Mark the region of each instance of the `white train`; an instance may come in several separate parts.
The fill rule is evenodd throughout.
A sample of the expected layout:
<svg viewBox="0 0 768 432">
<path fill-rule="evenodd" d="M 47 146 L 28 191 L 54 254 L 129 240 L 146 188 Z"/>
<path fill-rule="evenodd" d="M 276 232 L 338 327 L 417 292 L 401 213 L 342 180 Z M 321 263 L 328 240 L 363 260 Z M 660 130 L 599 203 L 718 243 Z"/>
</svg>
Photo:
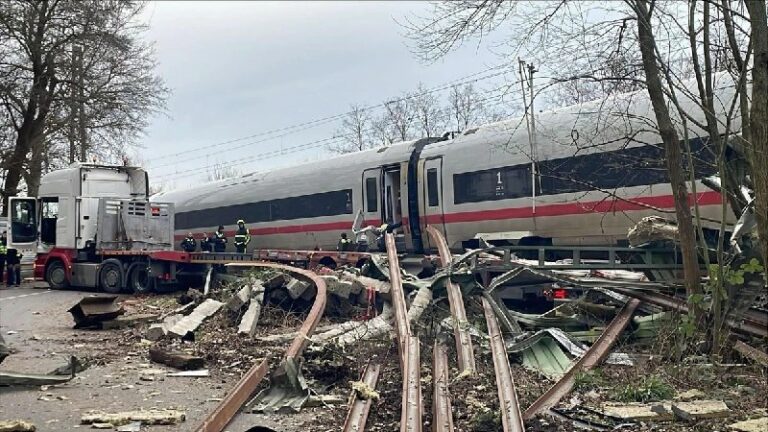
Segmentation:
<svg viewBox="0 0 768 432">
<path fill-rule="evenodd" d="M 463 131 L 450 139 L 426 138 L 263 173 L 248 174 L 241 178 L 158 194 L 152 200 L 175 203 L 176 212 L 175 229 L 178 240 L 191 231 L 199 237 L 223 224 L 231 235 L 238 219 L 244 219 L 253 236 L 251 248 L 334 249 L 341 232 L 350 232 L 355 215 L 362 210 L 366 224 L 378 225 L 382 221 L 402 222 L 407 248 L 416 252 L 432 248 L 423 228 L 428 224 L 441 228 L 453 248 L 482 237 L 490 241 L 507 241 L 517 244 L 591 245 L 622 244 L 630 227 L 643 217 L 664 212 L 665 217 L 674 218 L 673 196 L 667 179 L 664 152 L 646 91 L 640 91 L 536 115 L 535 145 L 530 142 L 525 117 L 495 123 Z M 717 221 L 720 213 L 721 196 L 697 181 L 695 197 L 703 217 Z M 704 138 L 692 141 L 697 179 L 715 173 L 714 154 Z M 723 118 L 734 92 L 731 84 L 718 89 L 718 117 Z M 703 122 L 703 115 L 692 101 L 683 99 L 686 111 Z M 705 132 L 692 126 L 690 137 L 706 136 Z M 737 118 L 732 130 L 741 128 Z"/>
</svg>

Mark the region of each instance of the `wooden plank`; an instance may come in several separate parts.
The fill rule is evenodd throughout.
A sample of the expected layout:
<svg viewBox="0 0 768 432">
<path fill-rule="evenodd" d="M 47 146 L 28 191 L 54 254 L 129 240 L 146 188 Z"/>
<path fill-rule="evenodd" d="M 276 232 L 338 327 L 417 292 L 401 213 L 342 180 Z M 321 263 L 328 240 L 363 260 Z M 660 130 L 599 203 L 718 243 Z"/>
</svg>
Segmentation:
<svg viewBox="0 0 768 432">
<path fill-rule="evenodd" d="M 201 369 L 204 365 L 204 358 L 177 351 L 169 351 L 154 347 L 149 348 L 150 359 L 155 362 L 167 365 L 176 368 L 176 369 L 189 370 Z"/>
</svg>

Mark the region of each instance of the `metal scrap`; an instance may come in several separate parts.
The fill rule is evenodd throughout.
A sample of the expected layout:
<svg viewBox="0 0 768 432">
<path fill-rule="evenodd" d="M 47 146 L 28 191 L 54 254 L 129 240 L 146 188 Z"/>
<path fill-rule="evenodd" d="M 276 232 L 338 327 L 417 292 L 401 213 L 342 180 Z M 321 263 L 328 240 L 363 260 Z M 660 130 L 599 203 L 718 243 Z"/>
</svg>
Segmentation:
<svg viewBox="0 0 768 432">
<path fill-rule="evenodd" d="M 600 337 L 590 348 L 566 373 L 560 380 L 534 402 L 524 413 L 524 419 L 529 419 L 542 412 L 549 409 L 559 402 L 573 387 L 575 374 L 592 368 L 601 362 L 615 342 L 621 332 L 625 329 L 640 301 L 632 298 L 608 326 Z"/>
<path fill-rule="evenodd" d="M 75 328 L 81 328 L 97 326 L 102 322 L 114 319 L 125 312 L 122 306 L 117 303 L 118 296 L 95 296 L 91 297 L 85 297 L 68 310 L 72 315 L 75 321 Z"/>
</svg>

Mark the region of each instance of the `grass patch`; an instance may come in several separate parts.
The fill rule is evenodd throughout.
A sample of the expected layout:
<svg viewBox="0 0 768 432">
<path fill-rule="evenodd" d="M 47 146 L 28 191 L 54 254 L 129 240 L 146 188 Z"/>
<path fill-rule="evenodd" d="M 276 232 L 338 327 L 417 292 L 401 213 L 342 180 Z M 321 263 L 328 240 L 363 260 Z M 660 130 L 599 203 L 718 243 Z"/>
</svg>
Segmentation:
<svg viewBox="0 0 768 432">
<path fill-rule="evenodd" d="M 605 387 L 610 384 L 600 369 L 595 369 L 593 370 L 577 372 L 574 377 L 574 390 L 585 391 L 594 390 Z"/>
<path fill-rule="evenodd" d="M 623 402 L 647 402 L 665 400 L 672 398 L 675 394 L 675 390 L 671 385 L 661 378 L 657 376 L 649 376 L 647 377 L 642 377 L 639 382 L 627 383 L 616 388 L 611 392 L 610 397 L 613 400 Z"/>
</svg>

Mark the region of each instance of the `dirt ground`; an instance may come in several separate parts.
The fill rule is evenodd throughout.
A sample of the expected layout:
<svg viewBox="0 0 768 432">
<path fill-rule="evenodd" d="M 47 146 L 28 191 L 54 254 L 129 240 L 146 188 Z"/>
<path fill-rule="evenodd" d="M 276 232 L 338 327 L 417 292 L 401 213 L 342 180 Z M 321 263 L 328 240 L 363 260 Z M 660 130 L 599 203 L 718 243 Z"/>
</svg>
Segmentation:
<svg viewBox="0 0 768 432">
<path fill-rule="evenodd" d="M 295 331 L 306 317 L 306 304 L 291 312 L 278 305 L 266 306 L 259 322 L 259 334 L 251 338 L 236 335 L 234 326 L 239 317 L 223 310 L 202 324 L 192 342 L 168 339 L 158 345 L 188 351 L 204 357 L 211 376 L 198 378 L 165 376 L 172 368 L 150 362 L 148 355 L 149 341 L 143 338 L 145 326 L 118 330 L 75 330 L 68 309 L 89 292 L 52 291 L 42 286 L 25 285 L 19 289 L 0 289 L 0 331 L 13 352 L 0 366 L 1 371 L 45 373 L 65 363 L 69 355 L 75 355 L 89 366 L 68 383 L 54 386 L 25 388 L 0 388 L 0 420 L 23 419 L 34 423 L 39 431 L 60 431 L 90 429 L 89 425 L 80 425 L 80 417 L 91 409 L 111 412 L 159 408 L 176 409 L 185 412 L 186 420 L 178 425 L 141 427 L 153 431 L 193 431 L 253 364 L 269 357 L 271 371 L 279 365 L 288 342 L 265 342 L 260 337 Z M 615 349 L 636 355 L 643 360 L 634 366 L 602 366 L 594 373 L 578 377 L 576 387 L 558 406 L 557 411 L 606 427 L 629 431 L 701 431 L 726 430 L 729 423 L 768 414 L 768 370 L 731 355 L 717 363 L 707 359 L 673 361 L 664 354 L 661 338 L 649 343 L 624 339 Z M 333 395 L 345 402 L 303 409 L 299 413 L 241 414 L 225 429 L 232 432 L 261 431 L 339 431 L 344 423 L 351 381 L 358 380 L 368 361 L 379 361 L 383 366 L 377 390 L 380 397 L 372 406 L 366 431 L 391 431 L 399 429 L 402 380 L 395 343 L 386 337 L 343 349 L 330 345 L 309 347 L 303 359 L 302 372 L 313 394 Z M 447 339 L 451 377 L 452 410 L 456 432 L 501 431 L 493 365 L 487 343 L 481 338 L 473 338 L 478 374 L 458 379 L 455 349 L 451 338 Z M 670 398 L 693 388 L 702 392 L 701 398 L 725 401 L 731 411 L 726 418 L 687 422 L 677 421 L 627 424 L 583 410 L 598 407 L 603 401 Z M 432 394 L 431 358 L 433 338 L 446 336 L 437 324 L 448 315 L 444 300 L 422 317 L 422 324 L 416 328 L 422 343 L 422 388 L 425 430 L 432 428 L 431 402 Z M 520 364 L 518 357 L 509 357 L 517 392 L 523 410 L 554 383 Z M 161 315 L 178 307 L 177 294 L 121 298 L 127 315 L 145 313 Z M 528 431 L 574 431 L 572 422 L 544 416 L 526 422 Z M 482 313 L 475 303 L 467 301 L 470 323 L 481 332 L 485 330 Z M 349 319 L 330 312 L 319 325 L 324 326 Z M 259 390 L 269 387 L 265 379 Z M 766 349 L 753 339 L 754 346 Z"/>
</svg>

